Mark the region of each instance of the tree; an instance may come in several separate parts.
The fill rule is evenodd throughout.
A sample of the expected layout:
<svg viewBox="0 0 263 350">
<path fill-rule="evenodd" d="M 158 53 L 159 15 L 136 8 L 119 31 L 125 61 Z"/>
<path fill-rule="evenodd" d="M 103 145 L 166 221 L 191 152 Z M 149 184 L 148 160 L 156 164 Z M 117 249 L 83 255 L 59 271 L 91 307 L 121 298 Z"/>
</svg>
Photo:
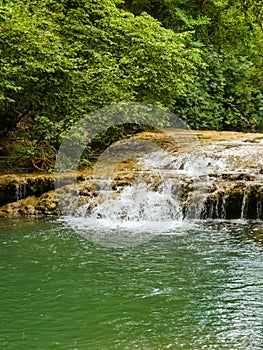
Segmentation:
<svg viewBox="0 0 263 350">
<path fill-rule="evenodd" d="M 88 2 L 83 0 L 67 1 L 59 1 L 47 0 L 40 3 L 36 1 L 8 1 L 1 8 L 1 29 L 0 38 L 1 60 L 0 80 L 1 88 L 0 121 L 4 132 L 14 127 L 20 118 L 26 115 L 31 117 L 36 123 L 34 137 L 54 138 L 59 143 L 59 135 L 77 120 L 86 115 L 91 111 L 113 103 L 133 101 L 149 102 L 171 108 L 178 97 L 185 93 L 193 83 L 197 70 L 202 64 L 198 49 L 189 46 L 189 34 L 177 34 L 162 27 L 159 22 L 146 13 L 137 16 L 116 7 L 116 3 L 105 0 Z"/>
<path fill-rule="evenodd" d="M 206 63 L 205 67 L 199 70 L 194 87 L 176 101 L 173 108 L 192 128 L 207 128 L 245 130 L 263 130 L 263 93 L 262 89 L 263 83 L 262 78 L 263 64 L 262 55 L 263 49 L 262 45 L 263 41 L 263 8 L 256 0 L 227 1 L 209 0 L 203 1 L 183 0 L 126 0 L 122 6 L 138 15 L 144 10 L 162 22 L 166 28 L 172 28 L 175 32 L 194 31 L 190 44 L 201 47 L 202 57 Z"/>
<path fill-rule="evenodd" d="M 57 33 L 59 29 L 58 25 L 42 11 L 42 8 L 36 7 L 32 13 L 30 6 L 26 6 L 22 3 L 18 3 L 13 6 L 11 2 L 1 8 L 1 26 L 0 41 L 1 55 L 0 62 L 1 66 L 0 73 L 0 120 L 3 133 L 15 127 L 18 121 L 25 116 L 31 116 L 34 118 L 41 115 L 49 115 L 55 120 L 57 116 L 61 113 L 69 112 L 70 108 L 67 107 L 67 103 L 64 99 L 66 91 L 71 89 L 72 79 L 70 72 L 74 69 L 74 59 L 68 57 L 63 49 L 61 37 Z"/>
</svg>

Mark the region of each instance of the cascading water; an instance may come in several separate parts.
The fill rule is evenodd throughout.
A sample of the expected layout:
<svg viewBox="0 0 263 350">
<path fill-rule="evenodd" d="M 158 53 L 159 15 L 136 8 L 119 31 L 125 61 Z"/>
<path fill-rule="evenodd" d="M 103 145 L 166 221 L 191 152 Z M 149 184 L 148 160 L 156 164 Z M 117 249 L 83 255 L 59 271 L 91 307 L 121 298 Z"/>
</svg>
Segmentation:
<svg viewBox="0 0 263 350">
<path fill-rule="evenodd" d="M 127 162 L 127 170 L 122 163 L 120 173 L 116 169 L 121 160 L 118 152 L 115 152 L 114 164 L 109 172 L 105 164 L 111 163 L 111 158 L 104 158 L 102 169 L 85 180 L 95 182 L 97 190 L 84 199 L 84 203 L 78 207 L 68 219 L 74 227 L 86 232 L 88 227 L 94 229 L 98 234 L 112 232 L 117 229 L 124 233 L 135 235 L 145 231 L 149 235 L 162 232 L 168 232 L 195 220 L 204 219 L 263 219 L 263 201 L 262 172 L 259 168 L 262 164 L 258 149 L 245 140 L 235 140 L 235 142 L 229 141 L 221 141 L 191 147 L 186 149 L 174 149 L 169 152 L 159 148 L 143 155 L 135 156 L 132 163 Z M 85 181 L 82 186 L 87 188 L 91 184 L 85 185 Z"/>
<path fill-rule="evenodd" d="M 108 198 L 102 203 L 96 206 L 92 212 L 92 214 L 99 218 L 115 220 L 122 222 L 122 221 L 137 222 L 156 221 L 156 218 L 161 221 L 168 220 L 181 220 L 182 214 L 179 208 L 179 203 L 177 199 L 172 197 L 171 186 L 164 186 L 164 188 L 160 188 L 156 191 L 151 190 L 146 183 L 139 183 L 124 188 L 116 198 L 112 197 L 113 193 L 109 192 Z"/>
<path fill-rule="evenodd" d="M 18 200 L 26 198 L 26 184 L 20 184 L 16 183 L 15 186 L 15 198 L 17 202 Z"/>
<path fill-rule="evenodd" d="M 92 228 L 93 232 L 90 239 L 95 240 L 95 238 L 101 241 L 103 235 L 117 231 L 123 235 L 141 243 L 141 234 L 147 234 L 144 239 L 148 239 L 157 233 L 170 231 L 180 227 L 188 219 L 199 219 L 207 193 L 208 173 L 217 171 L 223 166 L 221 161 L 200 155 L 191 155 L 187 154 L 173 155 L 161 150 L 137 159 L 137 165 L 133 175 L 129 172 L 130 182 L 124 186 L 116 184 L 116 179 L 96 179 L 99 189 L 95 196 L 90 196 L 88 201 L 79 207 L 73 216 L 67 217 L 74 229 L 87 235 L 87 228 Z"/>
<path fill-rule="evenodd" d="M 184 185 L 192 184 L 206 174 L 204 174 L 203 165 L 209 163 L 211 159 L 182 157 L 166 156 L 165 152 L 156 152 L 144 158 L 139 158 L 138 163 L 141 167 L 140 171 L 135 174 L 133 181 L 129 185 L 115 189 L 110 178 L 107 182 L 103 181 L 98 196 L 92 198 L 88 206 L 91 210 L 87 211 L 87 205 L 84 205 L 80 210 L 82 216 L 88 216 L 94 218 L 121 222 L 122 224 L 133 222 L 162 221 L 172 220 L 173 221 L 181 221 L 183 217 L 181 198 L 183 194 Z"/>
<path fill-rule="evenodd" d="M 245 219 L 247 215 L 245 214 L 247 214 L 248 200 L 248 195 L 246 191 L 246 189 L 244 189 L 243 197 L 241 207 L 241 219 Z"/>
</svg>

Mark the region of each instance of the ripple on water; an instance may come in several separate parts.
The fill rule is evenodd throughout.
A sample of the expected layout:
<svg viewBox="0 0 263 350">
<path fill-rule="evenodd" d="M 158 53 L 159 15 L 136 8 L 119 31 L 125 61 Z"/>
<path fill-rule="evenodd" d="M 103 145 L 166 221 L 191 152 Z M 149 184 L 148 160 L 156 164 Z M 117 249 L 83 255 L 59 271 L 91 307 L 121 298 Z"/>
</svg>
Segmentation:
<svg viewBox="0 0 263 350">
<path fill-rule="evenodd" d="M 97 245 L 59 222 L 22 220 L 14 222 L 2 221 L 0 238 L 5 244 L 0 244 L 1 268 L 1 293 L 0 344 L 2 349 L 76 349 L 80 350 L 109 349 L 170 349 L 201 350 L 206 349 L 249 350 L 262 349 L 263 339 L 262 328 L 263 316 L 263 271 L 262 244 L 252 238 L 253 229 L 243 222 L 196 223 L 171 232 L 166 232 L 141 245 L 125 248 L 116 248 Z"/>
</svg>

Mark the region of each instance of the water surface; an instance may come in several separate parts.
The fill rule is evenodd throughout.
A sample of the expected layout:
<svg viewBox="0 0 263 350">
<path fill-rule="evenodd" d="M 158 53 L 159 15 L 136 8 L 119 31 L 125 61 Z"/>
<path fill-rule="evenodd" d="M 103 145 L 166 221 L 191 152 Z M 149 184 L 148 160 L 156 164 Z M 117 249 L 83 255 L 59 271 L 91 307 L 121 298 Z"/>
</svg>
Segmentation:
<svg viewBox="0 0 263 350">
<path fill-rule="evenodd" d="M 0 224 L 1 294 L 0 349 L 79 350 L 138 349 L 145 350 L 169 349 L 202 350 L 207 349 L 256 350 L 263 349 L 263 271 L 262 242 L 254 233 L 255 224 L 236 222 L 200 223 L 157 236 L 150 241 L 133 247 L 121 248 L 107 248 L 91 242 L 56 220 L 13 220 L 1 219 Z"/>
</svg>

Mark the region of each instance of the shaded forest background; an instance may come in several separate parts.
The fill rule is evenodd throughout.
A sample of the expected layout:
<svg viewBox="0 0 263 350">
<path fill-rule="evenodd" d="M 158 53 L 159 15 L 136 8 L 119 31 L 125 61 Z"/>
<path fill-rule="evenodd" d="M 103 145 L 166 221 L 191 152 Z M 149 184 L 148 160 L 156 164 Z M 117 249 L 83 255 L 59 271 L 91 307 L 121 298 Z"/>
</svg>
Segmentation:
<svg viewBox="0 0 263 350">
<path fill-rule="evenodd" d="M 23 146 L 28 154 L 35 154 L 39 141 L 45 141 L 57 149 L 63 137 L 72 125 L 93 111 L 108 105 L 123 102 L 146 102 L 168 109 L 180 117 L 193 129 L 233 130 L 263 132 L 263 8 L 260 2 L 252 0 L 132 0 L 128 1 L 110 0 L 41 0 L 8 0 L 0 3 L 0 140 L 17 137 L 27 141 Z M 123 134 L 123 129 L 116 134 Z"/>
</svg>

